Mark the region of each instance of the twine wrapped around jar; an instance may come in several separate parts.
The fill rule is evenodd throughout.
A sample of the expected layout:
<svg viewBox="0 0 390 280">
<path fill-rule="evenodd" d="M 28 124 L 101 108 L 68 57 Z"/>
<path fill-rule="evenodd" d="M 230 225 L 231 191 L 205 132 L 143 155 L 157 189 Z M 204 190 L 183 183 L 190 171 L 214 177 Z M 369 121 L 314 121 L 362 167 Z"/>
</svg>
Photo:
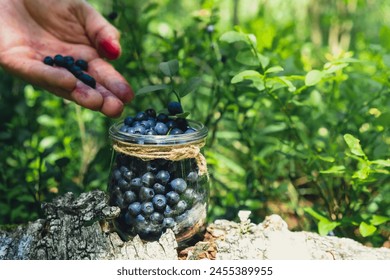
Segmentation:
<svg viewBox="0 0 390 280">
<path fill-rule="evenodd" d="M 196 162 L 199 169 L 199 175 L 208 175 L 206 159 L 201 152 L 201 148 L 205 146 L 205 138 L 194 142 L 182 144 L 166 145 L 143 145 L 121 141 L 116 139 L 112 141 L 114 150 L 127 155 L 139 158 L 145 161 L 156 159 L 163 159 L 173 161 L 178 161 L 191 158 L 194 158 Z"/>
</svg>

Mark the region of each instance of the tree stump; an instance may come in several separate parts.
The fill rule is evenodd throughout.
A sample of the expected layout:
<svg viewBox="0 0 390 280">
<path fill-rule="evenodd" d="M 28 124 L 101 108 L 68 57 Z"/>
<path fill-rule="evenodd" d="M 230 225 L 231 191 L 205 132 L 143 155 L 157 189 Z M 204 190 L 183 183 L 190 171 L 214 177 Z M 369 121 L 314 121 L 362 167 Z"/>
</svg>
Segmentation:
<svg viewBox="0 0 390 280">
<path fill-rule="evenodd" d="M 144 242 L 137 236 L 129 241 L 123 241 L 113 229 L 110 222 L 119 215 L 120 209 L 107 204 L 107 195 L 101 191 L 93 191 L 76 197 L 70 192 L 49 203 L 42 204 L 44 218 L 25 225 L 21 225 L 12 231 L 0 230 L 0 259 L 37 260 L 55 259 L 68 260 L 93 259 L 132 259 L 136 260 L 217 259 L 223 260 L 256 259 L 329 259 L 333 260 L 348 259 L 365 259 L 386 260 L 390 259 L 390 249 L 384 248 L 370 248 L 350 239 L 324 236 L 309 232 L 292 232 L 288 230 L 286 222 L 278 215 L 271 215 L 258 225 L 251 223 L 249 219 L 249 212 L 243 211 L 239 212 L 240 223 L 224 220 L 217 220 L 208 226 L 203 241 L 197 242 L 194 246 L 179 249 L 173 232 L 169 229 L 158 241 L 150 242 Z"/>
</svg>

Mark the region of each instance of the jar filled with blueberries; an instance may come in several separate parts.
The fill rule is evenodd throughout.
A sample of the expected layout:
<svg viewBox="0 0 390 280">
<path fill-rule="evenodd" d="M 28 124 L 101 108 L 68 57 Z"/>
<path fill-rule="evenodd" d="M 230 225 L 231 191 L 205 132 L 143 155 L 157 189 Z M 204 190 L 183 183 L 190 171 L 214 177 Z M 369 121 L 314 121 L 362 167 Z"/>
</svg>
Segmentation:
<svg viewBox="0 0 390 280">
<path fill-rule="evenodd" d="M 183 244 L 190 240 L 204 229 L 207 213 L 209 190 L 209 182 L 206 162 L 202 152 L 207 135 L 207 128 L 199 122 L 177 117 L 173 112 L 156 114 L 155 110 L 148 109 L 111 126 L 109 132 L 113 149 L 113 156 L 109 178 L 108 189 L 110 200 L 110 205 L 117 206 L 121 209 L 120 215 L 114 222 L 117 232 L 126 240 L 137 235 L 143 240 L 148 241 L 158 240 L 161 235 L 169 229 L 173 231 L 179 244 Z"/>
</svg>

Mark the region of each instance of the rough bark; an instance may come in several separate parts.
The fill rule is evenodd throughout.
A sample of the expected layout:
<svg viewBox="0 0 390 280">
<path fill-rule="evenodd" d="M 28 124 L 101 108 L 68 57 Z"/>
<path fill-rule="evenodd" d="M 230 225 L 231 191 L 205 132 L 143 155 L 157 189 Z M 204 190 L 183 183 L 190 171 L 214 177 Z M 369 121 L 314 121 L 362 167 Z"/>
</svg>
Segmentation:
<svg viewBox="0 0 390 280">
<path fill-rule="evenodd" d="M 217 220 L 208 226 L 203 241 L 197 242 L 194 246 L 178 250 L 178 245 L 172 231 L 167 231 L 158 241 L 150 242 L 143 242 L 138 236 L 127 242 L 123 241 L 112 228 L 110 221 L 119 215 L 119 208 L 108 206 L 106 194 L 100 191 L 88 192 L 76 198 L 73 194 L 69 193 L 50 203 L 46 203 L 42 206 L 45 218 L 19 227 L 11 231 L 0 230 L 0 259 L 134 259 L 140 260 L 149 259 L 200 259 L 204 258 L 213 259 L 390 259 L 390 249 L 384 248 L 368 248 L 350 239 L 333 237 L 322 237 L 317 234 L 308 232 L 292 232 L 288 230 L 287 225 L 278 215 L 272 215 L 268 217 L 261 223 L 257 225 L 250 222 L 248 212 L 239 212 L 241 223 L 223 220 Z"/>
</svg>

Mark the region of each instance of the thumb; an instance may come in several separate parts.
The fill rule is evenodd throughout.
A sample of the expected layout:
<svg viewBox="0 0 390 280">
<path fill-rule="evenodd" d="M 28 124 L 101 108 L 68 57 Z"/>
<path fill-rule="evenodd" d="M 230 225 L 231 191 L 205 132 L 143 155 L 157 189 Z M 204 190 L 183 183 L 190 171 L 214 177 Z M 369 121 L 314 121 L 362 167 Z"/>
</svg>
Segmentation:
<svg viewBox="0 0 390 280">
<path fill-rule="evenodd" d="M 88 36 L 92 43 L 95 47 L 100 55 L 107 58 L 111 60 L 117 59 L 121 53 L 121 47 L 119 41 L 120 35 L 117 29 L 113 26 L 98 12 L 91 6 L 88 3 L 84 2 L 85 4 L 83 8 L 84 17 L 85 21 L 85 28 Z"/>
</svg>

